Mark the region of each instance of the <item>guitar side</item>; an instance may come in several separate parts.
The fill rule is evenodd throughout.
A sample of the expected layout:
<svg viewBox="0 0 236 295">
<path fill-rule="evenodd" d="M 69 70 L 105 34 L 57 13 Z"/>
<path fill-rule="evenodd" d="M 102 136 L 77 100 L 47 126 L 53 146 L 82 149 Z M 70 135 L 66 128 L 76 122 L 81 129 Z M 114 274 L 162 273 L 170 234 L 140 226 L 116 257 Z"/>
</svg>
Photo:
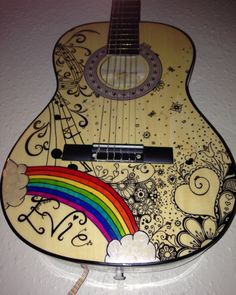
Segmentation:
<svg viewBox="0 0 236 295">
<path fill-rule="evenodd" d="M 162 76 L 157 86 L 142 97 L 124 101 L 101 97 L 99 93 L 89 87 L 84 75 L 87 60 L 98 49 L 106 46 L 109 23 L 97 23 L 77 27 L 66 33 L 57 43 L 54 50 L 54 65 L 58 83 L 56 93 L 44 110 L 23 133 L 11 152 L 4 168 L 2 182 L 2 202 L 4 213 L 13 231 L 26 243 L 46 253 L 75 261 L 84 261 L 88 263 L 124 265 L 145 265 L 172 262 L 199 253 L 215 243 L 227 229 L 235 213 L 235 195 L 236 189 L 235 166 L 231 153 L 222 139 L 197 109 L 191 99 L 187 88 L 193 65 L 195 54 L 193 43 L 183 32 L 167 25 L 152 23 L 140 23 L 140 40 L 144 47 L 149 48 L 159 57 L 162 67 Z M 69 161 L 63 159 L 64 144 L 91 145 L 98 142 L 105 143 L 140 144 L 151 147 L 169 147 L 173 149 L 173 162 L 168 164 L 158 163 L 137 163 L 93 161 Z M 130 253 L 139 248 L 139 259 Z"/>
</svg>

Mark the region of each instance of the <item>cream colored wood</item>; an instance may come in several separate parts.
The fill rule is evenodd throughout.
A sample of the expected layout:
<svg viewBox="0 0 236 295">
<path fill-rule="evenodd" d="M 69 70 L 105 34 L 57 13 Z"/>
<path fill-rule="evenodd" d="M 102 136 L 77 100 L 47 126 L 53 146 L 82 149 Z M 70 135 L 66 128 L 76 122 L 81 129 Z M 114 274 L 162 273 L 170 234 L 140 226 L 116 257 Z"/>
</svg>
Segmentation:
<svg viewBox="0 0 236 295">
<path fill-rule="evenodd" d="M 135 99 L 123 101 L 97 97 L 92 89 L 88 87 L 83 73 L 88 57 L 98 49 L 106 45 L 109 23 L 97 23 L 76 27 L 65 34 L 57 43 L 54 52 L 54 62 L 58 85 L 56 92 L 53 98 L 42 112 L 23 133 L 10 154 L 3 173 L 3 200 L 5 214 L 12 228 L 23 240 L 37 248 L 52 254 L 71 259 L 100 263 L 134 263 L 142 264 L 174 261 L 181 257 L 197 253 L 207 245 L 211 245 L 229 225 L 235 210 L 235 166 L 227 148 L 221 139 L 196 109 L 191 100 L 186 89 L 194 57 L 194 50 L 192 42 L 184 33 L 177 29 L 163 24 L 140 23 L 140 42 L 151 48 L 159 57 L 163 68 L 161 80 L 157 87 L 145 96 Z M 109 242 L 89 217 L 85 223 L 77 223 L 85 217 L 80 212 L 73 214 L 74 209 L 61 202 L 59 210 L 55 201 L 42 202 L 37 208 L 38 213 L 31 210 L 36 203 L 26 193 L 27 177 L 25 173 L 26 166 L 57 166 L 66 167 L 71 164 L 76 165 L 78 170 L 89 174 L 108 184 L 126 203 L 138 226 L 138 230 L 131 239 L 130 234 L 122 236 L 123 249 L 120 242 L 116 240 Z M 174 163 L 170 164 L 103 162 L 69 162 L 51 157 L 55 148 L 62 151 L 65 144 L 76 144 L 106 143 L 141 144 L 145 146 L 173 147 Z M 98 69 L 104 81 L 105 64 Z M 140 82 L 147 76 L 146 69 L 141 72 Z M 86 241 L 79 239 L 81 233 L 86 234 Z M 65 216 L 69 216 L 67 220 L 61 223 Z M 126 89 L 131 86 L 127 82 Z M 114 88 L 119 88 L 115 82 Z M 39 232 L 43 227 L 44 233 Z M 70 243 L 74 238 L 75 244 Z M 123 88 L 125 83 L 122 79 Z"/>
</svg>

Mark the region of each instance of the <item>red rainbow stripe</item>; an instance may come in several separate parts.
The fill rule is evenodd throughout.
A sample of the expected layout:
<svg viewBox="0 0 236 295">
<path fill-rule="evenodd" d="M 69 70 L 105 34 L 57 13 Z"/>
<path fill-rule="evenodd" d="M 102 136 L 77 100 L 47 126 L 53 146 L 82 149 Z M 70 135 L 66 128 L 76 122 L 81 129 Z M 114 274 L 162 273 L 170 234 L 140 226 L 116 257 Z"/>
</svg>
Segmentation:
<svg viewBox="0 0 236 295">
<path fill-rule="evenodd" d="M 70 200 L 63 201 L 65 204 L 69 204 L 73 207 L 71 198 L 76 196 L 76 202 L 80 202 L 79 208 L 84 212 L 87 212 L 87 217 L 103 231 L 103 234 L 108 240 L 109 232 L 113 231 L 116 238 L 118 239 L 127 234 L 134 234 L 138 229 L 136 222 L 128 206 L 119 194 L 109 185 L 97 178 L 84 172 L 73 170 L 65 167 L 47 166 L 37 166 L 33 167 L 28 167 L 26 173 L 29 177 L 29 183 L 28 190 L 31 194 L 36 193 L 44 197 L 49 197 L 50 196 L 56 198 L 63 203 L 62 193 L 68 192 Z M 46 187 L 50 191 L 54 189 L 52 194 L 45 192 Z M 83 209 L 81 204 L 86 204 Z M 87 208 L 92 208 L 90 213 Z M 95 209 L 99 213 L 93 213 Z M 108 232 L 106 234 L 104 228 L 106 228 Z M 58 196 L 55 196 L 55 191 L 57 192 Z M 91 198 L 91 192 L 93 193 Z M 110 226 L 107 225 L 108 222 Z"/>
</svg>

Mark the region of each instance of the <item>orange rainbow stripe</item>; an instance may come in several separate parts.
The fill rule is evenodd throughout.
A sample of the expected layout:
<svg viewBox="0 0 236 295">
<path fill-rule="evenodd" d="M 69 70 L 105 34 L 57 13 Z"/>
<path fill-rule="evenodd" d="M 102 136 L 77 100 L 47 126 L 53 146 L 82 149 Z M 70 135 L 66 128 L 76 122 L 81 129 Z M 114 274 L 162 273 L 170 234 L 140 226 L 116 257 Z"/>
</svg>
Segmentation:
<svg viewBox="0 0 236 295">
<path fill-rule="evenodd" d="M 128 234 L 134 234 L 138 229 L 136 222 L 128 206 L 119 194 L 109 185 L 97 178 L 86 173 L 63 167 L 49 166 L 38 166 L 34 167 L 28 167 L 26 173 L 29 177 L 29 182 L 27 186 L 27 195 L 37 195 L 45 198 L 54 199 L 67 205 L 72 207 L 77 210 L 82 212 L 97 226 L 107 240 L 110 241 L 116 239 L 120 240 L 124 236 Z"/>
</svg>

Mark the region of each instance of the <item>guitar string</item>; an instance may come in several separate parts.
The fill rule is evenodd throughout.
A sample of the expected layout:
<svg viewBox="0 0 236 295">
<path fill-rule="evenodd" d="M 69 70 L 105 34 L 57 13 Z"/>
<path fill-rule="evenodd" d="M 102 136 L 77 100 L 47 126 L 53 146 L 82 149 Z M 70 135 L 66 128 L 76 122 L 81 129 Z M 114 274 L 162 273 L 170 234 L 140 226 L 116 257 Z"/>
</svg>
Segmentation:
<svg viewBox="0 0 236 295">
<path fill-rule="evenodd" d="M 117 73 L 118 75 L 117 84 L 115 88 L 116 90 L 116 87 L 119 93 L 121 86 L 121 61 L 122 63 L 121 54 L 121 46 L 119 38 L 120 25 L 122 22 L 121 18 L 122 12 L 122 0 L 116 2 L 117 7 L 115 13 L 116 32 L 115 33 L 115 55 L 117 70 L 116 68 L 114 78 L 117 77 Z M 113 146 L 114 151 L 113 151 L 115 155 L 115 149 L 117 142 L 117 130 L 118 110 L 118 94 L 115 99 L 115 109 L 114 107 L 115 113 L 115 119 L 114 117 L 115 122 L 113 131 L 114 135 L 114 148 Z"/>
<path fill-rule="evenodd" d="M 118 23 L 111 20 L 110 29 L 114 27 L 115 35 L 115 45 L 114 49 L 115 53 L 115 61 L 113 58 L 113 79 L 112 83 L 114 87 L 118 84 L 117 88 L 120 90 L 122 85 L 121 73 L 122 63 L 121 50 L 121 46 L 120 48 L 118 58 L 117 55 L 117 41 Z M 123 119 L 121 119 L 122 123 L 122 142 L 124 142 L 124 119 L 128 120 L 128 140 L 132 137 L 131 130 L 131 123 L 130 121 L 132 117 L 131 114 L 132 109 L 131 108 L 131 100 L 125 102 L 125 99 L 123 99 L 123 109 L 122 113 Z M 112 133 L 115 134 L 115 138 L 114 143 L 117 143 L 118 127 L 118 97 L 115 101 L 116 105 L 116 110 L 115 127 L 112 131 L 112 119 L 115 116 L 112 116 L 113 108 L 113 100 L 115 99 L 110 99 L 110 110 L 109 115 L 110 119 L 109 129 L 108 143 L 111 143 Z M 137 54 L 135 57 L 129 56 L 130 60 L 130 67 L 129 71 L 130 81 L 130 88 L 134 87 L 138 84 L 137 78 L 138 70 L 137 68 L 138 58 Z M 134 133 L 133 135 L 135 143 L 136 141 L 136 100 L 135 98 L 134 107 Z M 126 81 L 127 77 L 126 74 L 127 68 L 127 64 L 126 60 L 127 58 L 125 55 L 125 71 L 123 79 L 123 88 L 126 87 Z M 121 15 L 124 10 L 124 4 L 123 0 L 121 0 L 121 5 L 118 5 L 118 14 Z M 110 63 L 110 58 L 108 57 L 106 81 L 109 81 Z M 101 135 L 103 118 L 104 108 L 104 101 L 103 103 L 102 114 L 100 132 L 99 138 L 99 142 L 101 142 Z M 112 6 L 112 14 L 114 17 L 114 10 L 117 8 L 116 4 L 120 4 L 113 1 Z M 128 118 L 124 115 L 125 103 L 128 104 Z M 108 52 L 110 51 L 111 45 L 110 41 L 111 39 L 111 35 L 109 35 Z M 138 2 L 132 4 L 135 4 L 135 8 L 139 9 Z M 118 70 L 118 83 L 115 79 Z M 132 75 L 133 65 L 134 61 L 134 75 Z M 119 62 L 119 66 L 117 65 Z"/>
<path fill-rule="evenodd" d="M 138 69 L 139 51 L 139 36 L 140 32 L 139 30 L 140 12 L 140 0 L 137 0 L 135 3 L 136 8 L 136 12 L 135 16 L 137 23 L 135 22 L 136 25 L 134 37 L 135 37 L 135 44 L 137 45 L 138 53 L 135 57 L 135 77 L 136 81 L 135 82 L 135 86 L 137 87 L 139 81 L 138 80 Z M 137 144 L 137 122 L 137 98 L 134 98 L 134 143 Z M 138 30 L 138 35 L 137 33 Z M 137 41 L 136 39 L 137 37 Z"/>
<path fill-rule="evenodd" d="M 133 79 L 132 74 L 133 63 L 132 56 L 131 54 L 130 57 L 131 63 L 130 61 L 131 66 L 130 70 L 131 74 L 130 72 L 131 80 L 130 78 L 131 82 L 131 88 L 129 90 L 127 98 L 125 103 L 127 111 L 126 114 L 125 119 L 127 122 L 128 126 L 127 131 L 127 135 L 126 142 L 127 144 L 131 144 L 130 137 L 130 116 L 131 106 L 130 108 L 131 98 L 130 98 L 132 94 L 131 92 L 132 92 Z"/>
<path fill-rule="evenodd" d="M 136 143 L 135 136 L 136 138 L 136 127 L 135 129 L 136 123 L 136 98 L 130 98 L 129 101 L 129 129 L 130 143 Z M 131 90 L 131 92 L 135 91 L 136 86 L 137 88 L 137 66 L 138 56 L 139 55 L 135 54 L 131 57 L 132 61 L 132 68 L 131 72 L 132 80 L 132 85 L 131 89 L 135 89 L 133 90 Z M 134 24 L 132 21 L 131 23 L 133 27 L 131 38 L 132 41 L 133 39 L 135 34 L 136 26 L 136 22 L 134 19 Z M 136 18 L 138 9 L 137 2 L 135 2 L 131 4 L 133 4 L 133 8 L 135 12 L 134 14 L 134 18 Z M 134 104 L 134 108 L 131 108 L 131 105 Z M 132 117 L 134 117 L 134 122 L 132 119 Z M 133 121 L 134 123 L 134 127 L 132 123 Z M 136 45 L 136 42 L 133 43 Z M 138 48 L 134 48 L 135 50 Z M 133 127 L 133 131 L 131 130 Z M 132 19 L 132 14 L 131 17 Z"/>
<path fill-rule="evenodd" d="M 121 13 L 121 6 L 119 2 L 114 2 L 114 9 L 112 14 L 113 16 L 112 24 L 116 23 L 115 24 L 115 31 L 113 40 L 114 44 L 113 45 L 114 47 L 115 61 L 113 73 L 113 85 L 115 93 L 116 91 L 116 87 L 118 92 L 120 89 L 120 79 L 121 63 L 120 52 L 116 50 L 119 43 L 118 42 L 119 22 L 117 21 L 117 17 L 119 21 L 119 17 Z M 118 96 L 114 99 L 110 99 L 110 122 L 109 127 L 110 125 L 109 140 L 109 144 L 111 144 L 112 133 L 113 135 L 114 133 L 113 152 L 115 155 L 115 150 L 117 138 L 117 130 L 118 110 Z M 114 109 L 113 109 L 112 105 L 115 104 Z M 116 78 L 118 73 L 118 79 Z M 114 123 L 114 127 L 112 129 L 112 127 Z M 114 122 L 112 122 L 113 120 L 114 118 Z M 111 114 L 114 113 L 113 115 Z M 115 118 L 114 116 L 115 113 Z"/>
<path fill-rule="evenodd" d="M 101 118 L 99 131 L 98 142 L 98 150 L 100 150 L 102 142 L 102 131 L 103 127 L 102 129 L 104 119 L 105 105 L 105 97 L 102 96 L 101 99 L 102 99 L 102 103 Z M 109 48 L 109 45 L 108 46 Z"/>
<path fill-rule="evenodd" d="M 102 127 L 104 118 L 105 104 L 105 97 L 102 97 L 102 104 L 101 119 L 99 131 L 98 146 L 98 151 L 101 147 L 102 141 Z"/>
<path fill-rule="evenodd" d="M 124 122 L 125 118 L 125 102 L 126 100 L 125 95 L 124 93 L 122 100 L 122 125 L 123 123 L 122 132 L 122 142 L 124 142 L 124 135 L 125 131 L 124 126 L 125 126 Z M 124 73 L 125 71 L 124 78 L 124 91 L 126 91 L 127 83 L 126 84 L 127 74 L 127 56 L 125 53 L 125 68 Z M 124 41 L 124 31 L 122 26 L 122 41 Z M 123 6 L 123 11 L 125 11 L 125 5 L 124 1 L 122 1 L 124 5 Z"/>
<path fill-rule="evenodd" d="M 136 98 L 131 98 L 132 93 L 137 86 L 138 81 L 137 78 L 137 71 L 138 55 L 136 54 L 131 54 L 130 57 L 130 90 L 129 94 L 130 96 L 128 100 L 127 99 L 128 109 L 128 139 L 129 143 L 136 143 Z M 133 2 L 131 5 L 132 9 L 134 9 L 134 16 L 136 19 L 139 7 L 137 2 Z M 130 39 L 135 41 L 134 37 L 135 35 L 135 31 L 134 27 L 136 26 L 136 22 L 134 19 L 134 23 L 131 22 L 132 26 L 133 26 L 133 30 L 131 30 Z M 131 13 L 130 18 L 132 19 L 133 15 Z M 134 108 L 130 107 L 134 104 Z M 132 122 L 134 122 L 134 127 L 132 123 Z M 133 116 L 135 118 L 132 120 Z M 136 42 L 133 43 L 136 44 Z M 136 49 L 138 48 L 133 48 Z"/>
<path fill-rule="evenodd" d="M 121 115 L 122 127 L 121 131 L 122 133 L 122 143 L 125 143 L 125 106 L 127 102 L 125 92 L 126 92 L 127 82 L 127 55 L 124 51 L 124 57 L 123 55 L 124 63 L 124 73 L 121 74 L 124 74 L 123 79 L 123 89 L 124 93 L 122 95 L 122 117 Z M 125 44 L 124 42 L 126 37 L 126 35 L 124 36 L 125 29 L 124 26 L 125 22 L 126 24 L 125 13 L 126 9 L 124 0 L 121 1 L 122 5 L 122 9 L 121 24 L 122 22 L 121 30 L 120 30 L 122 33 L 121 37 L 122 39 L 122 43 Z M 125 49 L 125 46 L 124 47 Z"/>
<path fill-rule="evenodd" d="M 108 121 L 109 128 L 108 137 L 107 153 L 108 155 L 109 149 L 108 151 L 109 146 L 108 145 L 111 144 L 111 136 L 112 128 L 111 124 L 112 120 L 112 111 L 113 99 L 109 99 L 109 107 L 110 105 L 109 112 L 109 123 Z M 115 1 L 113 1 L 112 4 L 111 20 L 110 25 L 112 28 L 112 32 L 113 30 L 113 24 L 117 24 L 114 21 L 114 12 L 116 7 L 115 6 Z M 116 46 L 115 49 L 115 56 L 113 72 L 113 78 L 112 85 L 114 88 L 115 82 L 115 74 L 117 61 L 116 56 Z M 116 25 L 114 25 L 114 29 L 117 30 Z M 112 51 L 113 51 L 113 47 L 112 46 Z M 113 56 L 113 52 L 112 53 L 111 55 Z M 110 36 L 110 40 L 111 42 L 111 38 Z M 113 44 L 111 45 L 114 46 Z"/>
<path fill-rule="evenodd" d="M 128 104 L 128 113 L 127 117 L 128 123 L 128 130 L 127 139 L 127 143 L 131 143 L 130 140 L 130 108 L 131 110 L 130 105 L 131 99 L 130 99 L 132 88 L 132 66 L 133 68 L 132 61 L 132 55 L 130 52 L 129 54 L 131 62 L 130 73 L 130 78 L 131 82 L 130 89 L 129 93 L 128 98 L 126 101 L 126 107 Z M 130 38 L 129 32 L 130 34 L 130 28 L 127 32 L 128 38 Z M 132 8 L 132 3 L 131 6 Z"/>
<path fill-rule="evenodd" d="M 125 112 L 125 107 L 127 104 L 127 100 L 125 96 L 126 95 L 123 95 L 122 102 L 122 122 L 123 126 L 122 131 L 122 142 L 125 143 L 125 127 L 124 129 L 125 123 L 125 117 L 126 119 Z M 125 31 L 124 24 L 126 23 L 127 19 L 125 19 L 125 14 L 124 12 L 126 11 L 125 6 L 125 1 L 122 0 L 123 8 L 123 13 L 122 18 L 123 22 L 122 33 L 122 42 L 126 41 L 125 38 L 127 37 Z M 127 83 L 126 84 L 127 76 L 127 55 L 124 51 L 125 66 L 124 73 L 124 91 L 126 91 Z M 129 132 L 129 126 L 128 128 L 128 134 Z M 130 55 L 129 58 L 130 60 Z M 124 35 L 125 33 L 125 37 Z M 130 73 L 129 74 L 130 76 Z"/>
<path fill-rule="evenodd" d="M 121 2 L 122 3 L 118 4 L 117 15 L 118 17 L 117 26 L 119 30 L 117 30 L 116 35 L 116 49 L 117 47 L 117 43 L 120 48 L 118 55 L 116 51 L 116 55 L 119 61 L 118 77 L 119 77 L 118 81 L 118 85 L 117 87 L 119 92 L 122 88 L 122 54 L 122 50 L 121 45 L 123 40 L 120 39 L 120 33 L 119 33 L 121 29 L 123 21 L 123 11 L 124 7 L 123 4 L 123 0 L 121 0 Z M 118 131 L 118 116 L 119 110 L 118 112 L 119 104 L 119 99 L 117 95 L 116 104 L 116 112 L 115 127 L 115 131 L 114 150 L 114 154 L 115 152 L 115 145 L 118 144 L 117 139 Z M 121 97 L 121 104 L 123 99 Z"/>
<path fill-rule="evenodd" d="M 129 130 L 129 141 L 130 145 L 132 142 L 132 138 L 131 134 L 132 136 L 131 129 L 131 120 L 132 116 L 131 107 L 132 101 L 133 99 L 131 98 L 133 89 L 133 86 L 135 89 L 135 80 L 134 81 L 133 83 L 133 78 L 136 79 L 134 78 L 132 73 L 133 69 L 133 53 L 132 53 L 131 57 L 132 63 L 131 61 L 132 65 L 132 69 L 131 73 L 132 79 L 132 86 L 130 92 L 130 96 L 128 102 L 128 114 Z M 133 29 L 133 25 L 131 20 L 130 25 L 131 23 L 131 29 L 132 27 L 130 34 L 130 40 L 132 39 Z M 137 9 L 136 8 L 133 2 L 132 3 L 131 5 L 133 10 Z M 132 52 L 132 47 L 131 50 Z"/>
<path fill-rule="evenodd" d="M 136 112 L 137 102 L 137 98 L 134 98 L 134 105 L 135 103 L 134 112 L 134 140 L 136 144 Z M 137 87 L 138 80 L 138 76 L 137 78 L 138 73 L 137 68 L 138 59 L 138 55 L 136 55 L 135 58 L 135 84 Z"/>
<path fill-rule="evenodd" d="M 122 132 L 122 142 L 126 143 L 125 142 L 125 116 L 125 107 L 127 104 L 127 100 L 125 96 L 127 95 L 123 95 L 122 104 L 123 108 L 122 121 L 123 125 Z M 124 53 L 125 62 L 124 79 L 124 91 L 127 93 L 126 91 L 127 85 L 127 55 L 128 54 Z M 125 14 L 124 12 L 126 11 L 125 2 L 124 0 L 123 2 L 123 16 L 124 23 L 126 22 L 125 18 Z M 126 37 L 127 37 L 126 33 L 124 33 L 126 28 L 122 27 L 122 34 L 123 32 L 122 39 L 123 42 Z M 129 57 L 128 59 L 130 59 L 130 55 Z M 129 74 L 130 76 L 130 71 Z"/>
<path fill-rule="evenodd" d="M 122 38 L 122 34 L 120 39 L 120 32 L 121 31 L 124 19 L 123 15 L 124 15 L 125 6 L 124 4 L 124 0 L 121 0 L 121 3 L 118 10 L 118 14 L 120 25 L 118 36 L 116 36 L 120 48 L 118 56 L 119 56 L 119 83 L 118 87 L 119 91 L 125 90 L 125 81 L 126 77 L 125 72 L 126 72 L 126 68 L 124 69 L 124 74 L 123 72 L 123 67 L 122 62 L 123 64 L 122 45 L 124 40 Z M 119 132 L 118 127 L 118 111 L 119 105 L 122 105 L 122 107 L 124 103 L 124 99 L 123 92 L 121 98 L 121 103 L 119 103 L 119 99 L 117 95 L 116 110 L 116 116 L 115 135 L 115 143 L 118 144 L 117 140 L 117 136 Z M 124 114 L 123 112 L 121 115 L 121 118 L 123 118 Z M 123 135 L 124 130 L 122 129 L 121 131 Z"/>
<path fill-rule="evenodd" d="M 134 122 L 135 126 L 134 127 L 134 141 L 136 145 L 137 143 L 137 128 L 136 124 L 138 123 L 136 123 L 137 117 L 136 119 L 137 115 L 137 98 L 134 98 L 135 102 L 134 100 L 135 105 L 134 110 Z M 139 40 L 140 31 L 139 27 L 140 17 L 140 0 L 139 0 L 137 1 L 136 2 L 137 6 L 138 18 L 138 24 L 137 26 L 138 32 L 137 36 L 135 33 L 135 38 L 137 38 L 138 39 L 137 42 L 138 49 L 140 49 L 139 46 Z M 139 57 L 139 53 L 138 51 L 138 56 L 136 56 L 136 73 L 135 75 L 137 80 L 138 76 L 137 78 L 138 72 L 137 66 L 138 60 L 137 60 Z"/>
<path fill-rule="evenodd" d="M 111 81 L 109 81 L 110 65 L 110 61 L 111 57 L 110 53 L 111 47 L 111 32 L 113 29 L 112 19 L 112 15 L 114 7 L 114 0 L 112 2 L 112 4 L 110 20 L 108 35 L 107 50 L 107 67 L 105 80 L 108 86 L 110 82 L 111 84 Z M 105 97 L 102 97 L 102 110 L 100 126 L 99 132 L 98 145 L 98 152 L 101 148 L 102 140 L 102 134 L 104 117 L 105 107 L 105 101 L 106 101 Z M 108 133 L 110 132 L 109 130 Z"/>
<path fill-rule="evenodd" d="M 121 85 L 122 81 L 121 70 L 122 66 L 121 45 L 121 41 L 119 37 L 120 35 L 119 33 L 121 28 L 122 22 L 122 11 L 123 7 L 122 6 L 123 2 L 122 0 L 119 2 L 117 2 L 117 10 L 115 17 L 116 25 L 115 44 L 115 54 L 116 58 L 118 61 L 118 70 L 117 68 L 118 74 L 118 83 L 117 85 L 118 93 L 122 87 Z M 117 143 L 118 127 L 118 111 L 119 101 L 118 94 L 115 100 L 116 107 L 115 105 L 115 117 L 114 136 L 114 155 L 115 153 L 115 146 L 118 142 Z M 118 47 L 118 52 L 117 50 Z M 115 77 L 117 74 L 116 72 L 116 74 Z"/>
</svg>

